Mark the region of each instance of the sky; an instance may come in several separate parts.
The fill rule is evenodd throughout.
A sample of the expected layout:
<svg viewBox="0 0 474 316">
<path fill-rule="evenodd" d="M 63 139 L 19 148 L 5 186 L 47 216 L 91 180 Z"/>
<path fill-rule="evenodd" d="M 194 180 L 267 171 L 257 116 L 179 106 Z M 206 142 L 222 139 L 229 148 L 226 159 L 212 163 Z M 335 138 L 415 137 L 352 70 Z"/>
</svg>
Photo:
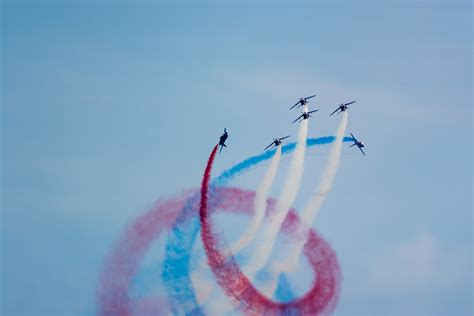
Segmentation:
<svg viewBox="0 0 474 316">
<path fill-rule="evenodd" d="M 215 174 L 260 151 L 274 138 L 290 134 L 296 140 L 297 126 L 290 123 L 299 113 L 288 108 L 301 96 L 318 94 L 309 107 L 320 109 L 310 121 L 309 137 L 334 135 L 338 120 L 327 116 L 341 102 L 357 100 L 349 112 L 348 130 L 366 143 L 366 157 L 346 146 L 334 186 L 314 225 L 336 251 L 344 278 L 336 315 L 472 315 L 473 278 L 472 93 L 472 3 L 467 1 L 336 1 L 294 2 L 278 1 L 173 2 L 5 1 L 1 5 L 1 286 L 0 299 L 2 315 L 79 315 L 93 308 L 99 275 L 105 259 L 128 223 L 151 207 L 156 200 L 198 186 L 210 150 L 226 126 L 229 132 L 228 146 L 216 160 Z M 328 151 L 326 147 L 306 159 L 304 178 L 295 206 L 300 208 L 312 191 Z M 265 167 L 240 177 L 238 185 L 255 189 Z M 286 159 L 271 194 L 277 197 L 285 173 Z"/>
</svg>

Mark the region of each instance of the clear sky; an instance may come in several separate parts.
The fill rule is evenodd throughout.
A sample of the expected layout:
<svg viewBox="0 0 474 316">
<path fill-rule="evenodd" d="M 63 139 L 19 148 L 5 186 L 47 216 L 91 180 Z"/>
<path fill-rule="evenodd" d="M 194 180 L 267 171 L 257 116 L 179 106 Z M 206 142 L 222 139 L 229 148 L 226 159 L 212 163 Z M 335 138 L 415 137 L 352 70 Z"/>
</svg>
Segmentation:
<svg viewBox="0 0 474 316">
<path fill-rule="evenodd" d="M 229 130 L 228 148 L 218 157 L 216 173 L 249 156 L 258 153 L 275 137 L 290 134 L 295 138 L 297 129 L 289 123 L 299 114 L 287 110 L 301 96 L 318 93 L 311 106 L 321 109 L 310 122 L 309 136 L 334 135 L 338 121 L 327 116 L 339 102 L 358 100 L 350 111 L 348 129 L 366 143 L 366 157 L 354 154 L 353 148 L 345 148 L 336 183 L 315 225 L 337 252 L 344 277 L 337 315 L 472 315 L 473 188 L 472 183 L 472 6 L 470 1 L 419 1 L 255 2 L 146 2 L 2 1 L 1 125 L 2 149 L 1 305 L 3 315 L 78 315 L 92 306 L 102 261 L 128 222 L 148 209 L 158 199 L 198 185 L 208 154 L 225 127 Z M 324 154 L 308 157 L 304 181 L 297 203 L 304 202 L 318 180 L 317 166 L 324 164 Z M 257 187 L 257 174 L 241 181 L 249 187 Z"/>
</svg>

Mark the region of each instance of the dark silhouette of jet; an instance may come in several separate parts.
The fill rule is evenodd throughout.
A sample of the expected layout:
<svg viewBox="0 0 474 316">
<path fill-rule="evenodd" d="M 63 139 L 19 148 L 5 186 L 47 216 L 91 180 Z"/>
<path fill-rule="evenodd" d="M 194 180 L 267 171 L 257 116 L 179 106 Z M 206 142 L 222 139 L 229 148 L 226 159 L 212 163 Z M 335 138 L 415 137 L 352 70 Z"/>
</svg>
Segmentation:
<svg viewBox="0 0 474 316">
<path fill-rule="evenodd" d="M 301 97 L 298 102 L 291 107 L 290 110 L 297 106 L 299 107 L 304 105 L 308 103 L 308 99 L 315 97 L 317 95 L 311 95 L 313 96 L 309 96 L 304 98 Z"/>
<path fill-rule="evenodd" d="M 338 114 L 347 110 L 349 105 L 354 103 L 357 101 L 352 101 L 348 103 L 341 103 L 337 109 L 328 116 L 330 116 L 336 113 L 337 111 L 338 113 Z"/>
<path fill-rule="evenodd" d="M 366 146 L 364 144 L 364 143 L 360 141 L 359 142 L 351 132 L 351 136 L 354 143 L 349 147 L 351 147 L 356 146 L 357 144 L 357 146 L 363 154 L 365 157 L 365 152 L 361 149 Z"/>
<path fill-rule="evenodd" d="M 292 122 L 292 124 L 298 121 L 302 121 L 307 119 L 312 116 L 310 114 L 320 110 L 312 110 L 314 111 L 304 112 L 296 119 Z"/>
<path fill-rule="evenodd" d="M 228 147 L 225 145 L 225 141 L 226 141 L 228 137 L 228 134 L 225 127 L 224 130 L 224 135 L 223 133 L 220 137 L 219 144 L 217 145 L 221 146 L 220 149 L 219 153 L 221 152 L 223 147 Z"/>
<path fill-rule="evenodd" d="M 264 149 L 265 150 L 266 150 L 273 146 L 275 147 L 279 146 L 282 142 L 282 140 L 287 138 L 290 137 L 289 135 L 281 138 L 274 138 L 273 142 Z"/>
</svg>

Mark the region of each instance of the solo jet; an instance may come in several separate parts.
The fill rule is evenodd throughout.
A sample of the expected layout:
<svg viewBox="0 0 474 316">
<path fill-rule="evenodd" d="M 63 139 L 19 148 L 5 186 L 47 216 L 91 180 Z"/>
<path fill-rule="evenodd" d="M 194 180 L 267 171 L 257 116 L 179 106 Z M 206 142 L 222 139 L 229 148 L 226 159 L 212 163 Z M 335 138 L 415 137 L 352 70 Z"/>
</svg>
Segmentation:
<svg viewBox="0 0 474 316">
<path fill-rule="evenodd" d="M 275 147 L 279 146 L 282 142 L 282 140 L 287 138 L 290 137 L 289 135 L 281 138 L 274 138 L 273 142 L 264 149 L 265 150 L 266 150 L 273 146 Z"/>
<path fill-rule="evenodd" d="M 352 101 L 348 103 L 341 103 L 337 109 L 333 112 L 330 115 L 330 116 L 336 113 L 337 111 L 338 113 L 338 114 L 347 110 L 349 105 L 350 105 L 356 102 L 357 101 Z"/>
<path fill-rule="evenodd" d="M 228 147 L 225 144 L 226 139 L 228 138 L 228 134 L 226 130 L 226 127 L 224 130 L 224 134 L 221 135 L 223 136 L 220 136 L 219 144 L 217 145 L 221 146 L 219 153 L 221 152 L 223 147 Z"/>
<path fill-rule="evenodd" d="M 304 105 L 308 103 L 308 99 L 315 97 L 317 95 L 311 95 L 313 96 L 309 96 L 304 98 L 300 98 L 298 102 L 290 108 L 290 110 L 297 106 L 299 107 Z"/>
<path fill-rule="evenodd" d="M 359 142 L 351 132 L 351 136 L 354 143 L 349 147 L 351 147 L 356 146 L 357 144 L 357 146 L 363 154 L 365 157 L 365 152 L 361 149 L 366 146 L 364 144 L 364 143 L 360 141 Z"/>
<path fill-rule="evenodd" d="M 312 116 L 310 114 L 320 110 L 312 110 L 314 111 L 304 112 L 296 119 L 292 122 L 292 124 L 300 120 L 301 121 L 308 119 L 308 118 Z"/>
</svg>

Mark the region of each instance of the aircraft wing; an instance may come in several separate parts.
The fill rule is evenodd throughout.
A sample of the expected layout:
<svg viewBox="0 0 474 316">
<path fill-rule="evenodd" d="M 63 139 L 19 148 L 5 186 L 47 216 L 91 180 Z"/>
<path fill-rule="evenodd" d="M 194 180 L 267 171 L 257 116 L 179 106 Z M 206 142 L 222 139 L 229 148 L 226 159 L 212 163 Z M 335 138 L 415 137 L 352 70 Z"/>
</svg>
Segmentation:
<svg viewBox="0 0 474 316">
<path fill-rule="evenodd" d="M 350 134 L 354 141 L 356 141 L 356 138 L 355 137 L 352 133 Z"/>
<path fill-rule="evenodd" d="M 298 118 L 293 121 L 292 124 L 296 122 L 302 117 L 303 117 L 303 114 L 301 114 Z"/>
<path fill-rule="evenodd" d="M 365 157 L 365 152 L 363 151 L 361 147 L 359 147 L 360 150 L 363 154 Z"/>
<path fill-rule="evenodd" d="M 289 137 L 291 136 L 290 135 L 280 138 L 279 139 L 280 141 Z"/>
<path fill-rule="evenodd" d="M 309 114 L 319 111 L 318 109 L 316 110 L 314 110 L 307 113 Z"/>
<path fill-rule="evenodd" d="M 307 99 L 305 100 L 312 98 L 316 96 L 317 95 L 312 95 L 304 98 Z"/>
<path fill-rule="evenodd" d="M 299 100 L 298 102 L 291 107 L 290 110 L 297 106 L 300 102 Z"/>
<path fill-rule="evenodd" d="M 338 107 L 335 111 L 330 114 L 329 116 L 331 116 L 337 112 L 340 108 Z"/>
<path fill-rule="evenodd" d="M 357 145 L 357 143 L 353 143 L 353 144 L 349 146 L 352 147 L 356 145 Z"/>
<path fill-rule="evenodd" d="M 343 105 L 347 106 L 356 102 L 357 101 L 352 101 Z"/>
<path fill-rule="evenodd" d="M 272 143 L 265 148 L 264 151 L 270 148 L 274 143 L 273 141 Z"/>
</svg>

